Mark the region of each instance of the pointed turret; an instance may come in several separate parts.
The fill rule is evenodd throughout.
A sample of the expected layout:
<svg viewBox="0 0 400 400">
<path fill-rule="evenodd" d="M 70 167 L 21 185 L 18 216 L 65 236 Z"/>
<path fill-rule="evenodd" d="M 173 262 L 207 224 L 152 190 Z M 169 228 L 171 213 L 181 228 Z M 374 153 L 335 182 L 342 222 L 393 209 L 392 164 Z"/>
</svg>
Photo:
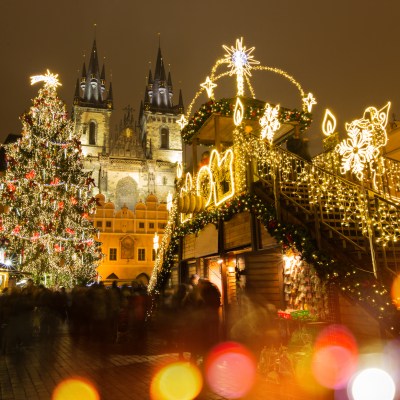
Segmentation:
<svg viewBox="0 0 400 400">
<path fill-rule="evenodd" d="M 172 89 L 172 81 L 171 74 L 169 71 L 168 76 L 168 82 L 167 80 L 168 87 Z"/>
<path fill-rule="evenodd" d="M 80 85 L 82 93 L 77 104 L 82 106 L 98 108 L 112 108 L 112 100 L 110 105 L 109 97 L 105 98 L 106 89 L 105 70 L 104 64 L 100 73 L 96 40 L 94 39 L 89 63 L 87 69 L 84 61 L 82 71 L 82 75 Z"/>
<path fill-rule="evenodd" d="M 184 108 L 183 101 L 182 90 L 179 91 L 179 95 L 178 112 L 180 114 L 184 114 Z"/>
<path fill-rule="evenodd" d="M 86 66 L 84 61 L 82 69 L 82 73 L 81 77 L 80 86 L 82 90 L 82 92 L 85 88 L 86 84 Z"/>
<path fill-rule="evenodd" d="M 161 78 L 161 71 L 163 66 L 162 59 L 161 49 L 159 46 L 157 57 L 155 71 L 154 76 L 154 80 L 160 80 Z M 165 75 L 165 72 L 164 73 Z"/>
<path fill-rule="evenodd" d="M 105 65 L 103 64 L 100 78 L 101 84 L 101 89 L 102 93 L 104 92 L 106 88 L 105 87 Z"/>
<path fill-rule="evenodd" d="M 150 101 L 149 92 L 146 87 L 145 89 L 145 93 L 144 104 L 144 109 L 147 110 L 145 111 L 150 110 Z"/>
<path fill-rule="evenodd" d="M 80 99 L 80 87 L 79 78 L 77 78 L 76 83 L 74 98 L 74 104 L 78 104 Z"/>
<path fill-rule="evenodd" d="M 107 102 L 107 108 L 112 109 L 113 107 L 113 97 L 112 82 L 110 82 L 108 93 Z"/>
<path fill-rule="evenodd" d="M 138 118 L 140 122 L 143 114 L 144 109 L 143 105 L 143 101 L 140 102 L 139 116 Z"/>
<path fill-rule="evenodd" d="M 172 101 L 173 93 L 173 88 L 171 74 L 169 70 L 168 77 L 166 76 L 165 65 L 160 46 L 159 45 L 157 56 L 155 70 L 153 76 L 151 69 L 150 69 L 148 77 L 148 83 L 145 92 L 145 96 L 143 105 L 144 111 L 148 111 L 165 113 L 176 114 L 180 113 L 177 106 L 174 106 Z"/>
</svg>

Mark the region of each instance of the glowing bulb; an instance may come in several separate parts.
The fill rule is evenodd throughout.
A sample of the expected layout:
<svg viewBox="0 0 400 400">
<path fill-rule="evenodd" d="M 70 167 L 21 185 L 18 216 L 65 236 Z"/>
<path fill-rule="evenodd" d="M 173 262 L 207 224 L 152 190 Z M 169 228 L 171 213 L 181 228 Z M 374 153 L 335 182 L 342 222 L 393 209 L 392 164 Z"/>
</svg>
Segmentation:
<svg viewBox="0 0 400 400">
<path fill-rule="evenodd" d="M 395 396 L 396 387 L 392 377 L 386 372 L 377 368 L 369 368 L 360 372 L 355 378 L 352 384 L 351 390 L 354 400 L 373 400 L 377 399 L 384 400 L 393 400 Z"/>
<path fill-rule="evenodd" d="M 181 179 L 183 174 L 183 167 L 181 162 L 178 162 L 177 164 L 177 168 L 176 175 L 178 179 Z"/>
<path fill-rule="evenodd" d="M 173 196 L 172 196 L 171 192 L 168 192 L 167 199 L 167 209 L 170 213 L 170 211 L 172 207 Z"/>
</svg>

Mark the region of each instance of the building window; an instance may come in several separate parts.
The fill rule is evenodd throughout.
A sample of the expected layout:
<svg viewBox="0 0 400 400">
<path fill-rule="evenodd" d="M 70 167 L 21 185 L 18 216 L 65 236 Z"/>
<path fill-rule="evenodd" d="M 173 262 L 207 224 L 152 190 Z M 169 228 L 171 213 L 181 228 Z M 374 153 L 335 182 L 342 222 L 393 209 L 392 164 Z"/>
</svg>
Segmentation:
<svg viewBox="0 0 400 400">
<path fill-rule="evenodd" d="M 152 249 L 152 261 L 155 261 L 156 260 L 156 256 L 157 254 L 155 249 Z"/>
<path fill-rule="evenodd" d="M 139 222 L 139 229 L 144 229 L 145 227 L 145 223 L 143 222 Z"/>
<path fill-rule="evenodd" d="M 89 144 L 91 145 L 95 145 L 96 143 L 96 123 L 93 121 L 92 120 L 89 124 Z"/>
<path fill-rule="evenodd" d="M 139 248 L 138 251 L 138 261 L 145 261 L 146 257 L 145 250 L 144 248 Z"/>
<path fill-rule="evenodd" d="M 169 147 L 169 132 L 168 128 L 165 128 L 165 127 L 161 129 L 161 145 L 160 147 L 164 149 L 168 149 Z"/>
<path fill-rule="evenodd" d="M 149 223 L 149 229 L 154 229 L 154 223 Z"/>
<path fill-rule="evenodd" d="M 164 186 L 167 185 L 167 178 L 168 177 L 164 176 L 162 182 L 163 180 L 163 184 Z"/>
<path fill-rule="evenodd" d="M 96 226 L 97 228 L 101 228 L 102 226 L 102 221 L 96 221 Z"/>
<path fill-rule="evenodd" d="M 118 260 L 117 259 L 117 249 L 115 248 L 110 248 L 109 251 L 109 260 L 112 261 Z"/>
<path fill-rule="evenodd" d="M 111 228 L 112 226 L 112 222 L 110 221 L 106 221 L 106 228 Z"/>
<path fill-rule="evenodd" d="M 159 229 L 165 229 L 166 224 L 164 223 L 159 223 L 158 226 Z"/>
</svg>

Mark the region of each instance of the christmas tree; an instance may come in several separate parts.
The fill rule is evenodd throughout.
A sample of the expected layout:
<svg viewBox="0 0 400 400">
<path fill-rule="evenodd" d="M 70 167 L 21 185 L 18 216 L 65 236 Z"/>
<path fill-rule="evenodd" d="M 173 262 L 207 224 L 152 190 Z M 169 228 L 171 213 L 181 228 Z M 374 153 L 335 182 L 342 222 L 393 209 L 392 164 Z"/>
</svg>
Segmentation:
<svg viewBox="0 0 400 400">
<path fill-rule="evenodd" d="M 88 218 L 95 212 L 96 202 L 90 191 L 94 183 L 90 173 L 84 171 L 80 142 L 74 131 L 72 122 L 68 117 L 65 105 L 57 96 L 58 77 L 47 71 L 46 75 L 31 77 L 32 84 L 40 81 L 44 83 L 28 112 L 21 116 L 23 128 L 21 140 L 6 147 L 7 170 L 1 181 L 2 204 L 6 206 L 7 212 L 1 216 L 0 237 L 6 257 L 13 259 L 19 270 L 30 273 L 37 282 L 45 276 L 47 281 L 54 285 L 70 286 L 87 281 L 95 276 L 97 265 L 101 257 L 100 245 L 95 239 L 98 233 Z"/>
</svg>

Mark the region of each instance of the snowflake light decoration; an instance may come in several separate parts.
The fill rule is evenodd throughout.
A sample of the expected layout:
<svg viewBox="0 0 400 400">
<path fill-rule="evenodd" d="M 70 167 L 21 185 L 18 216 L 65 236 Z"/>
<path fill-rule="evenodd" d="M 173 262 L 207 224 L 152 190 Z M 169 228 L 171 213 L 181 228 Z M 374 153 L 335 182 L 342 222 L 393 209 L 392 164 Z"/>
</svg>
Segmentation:
<svg viewBox="0 0 400 400">
<path fill-rule="evenodd" d="M 244 76 L 246 75 L 251 76 L 251 70 L 253 65 L 259 64 L 259 61 L 254 60 L 252 53 L 256 47 L 252 47 L 248 49 L 243 45 L 243 38 L 241 38 L 236 40 L 236 47 L 223 45 L 223 47 L 227 53 L 225 55 L 223 62 L 227 63 L 231 69 L 229 75 L 237 75 L 237 80 L 238 96 L 242 96 L 244 93 Z"/>
<path fill-rule="evenodd" d="M 271 106 L 268 102 L 265 107 L 264 115 L 262 117 L 259 121 L 262 128 L 261 135 L 261 139 L 264 139 L 266 137 L 271 144 L 275 133 L 279 129 L 281 125 L 278 119 L 279 111 L 280 106 L 271 107 Z"/>
<path fill-rule="evenodd" d="M 358 179 L 362 180 L 364 167 L 368 164 L 372 175 L 372 183 L 376 189 L 376 179 L 378 172 L 376 163 L 373 162 L 377 160 L 381 153 L 380 149 L 387 143 L 387 134 L 385 129 L 388 119 L 388 114 L 390 106 L 390 101 L 382 109 L 378 110 L 374 107 L 368 107 L 364 113 L 363 118 L 352 121 L 350 124 L 346 124 L 346 128 L 349 138 L 342 141 L 336 148 L 339 153 L 342 157 L 341 174 L 351 170 Z"/>
<path fill-rule="evenodd" d="M 346 126 L 348 133 L 348 138 L 344 140 L 338 145 L 337 150 L 342 157 L 342 164 L 340 168 L 341 173 L 344 174 L 348 171 L 353 172 L 359 180 L 363 180 L 363 172 L 366 164 L 372 161 L 376 155 L 377 149 L 371 144 L 372 134 L 368 129 L 361 129 L 355 124 L 359 121 L 356 120 Z"/>
</svg>

